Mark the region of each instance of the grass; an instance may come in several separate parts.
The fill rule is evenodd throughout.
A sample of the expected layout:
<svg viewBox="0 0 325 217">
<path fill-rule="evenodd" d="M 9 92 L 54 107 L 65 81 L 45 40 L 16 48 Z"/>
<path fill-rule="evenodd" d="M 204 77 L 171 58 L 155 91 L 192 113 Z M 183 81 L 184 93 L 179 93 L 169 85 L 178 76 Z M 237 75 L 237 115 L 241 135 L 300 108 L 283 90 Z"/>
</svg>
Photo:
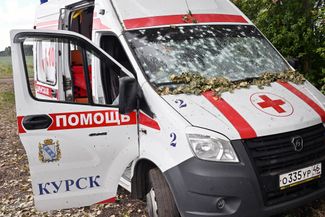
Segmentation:
<svg viewBox="0 0 325 217">
<path fill-rule="evenodd" d="M 14 106 L 15 108 L 15 99 L 13 89 L 11 84 L 0 84 L 0 115 L 1 115 L 5 114 L 7 123 L 8 122 L 15 122 L 16 118 L 15 112 Z M 4 124 L 6 123 L 2 123 L 0 124 Z"/>
<path fill-rule="evenodd" d="M 14 94 L 12 91 L 3 91 L 5 92 L 0 92 L 0 108 L 2 107 L 13 106 L 14 104 L 15 99 Z"/>
<path fill-rule="evenodd" d="M 12 78 L 12 66 L 11 57 L 9 56 L 0 56 L 0 79 L 3 78 Z M 31 56 L 27 56 L 26 59 L 27 66 L 29 74 L 29 76 L 33 76 L 33 57 Z"/>
<path fill-rule="evenodd" d="M 2 57 L 1 55 L 0 60 L 0 78 L 7 78 L 12 76 L 12 72 L 11 57 L 7 56 Z"/>
</svg>

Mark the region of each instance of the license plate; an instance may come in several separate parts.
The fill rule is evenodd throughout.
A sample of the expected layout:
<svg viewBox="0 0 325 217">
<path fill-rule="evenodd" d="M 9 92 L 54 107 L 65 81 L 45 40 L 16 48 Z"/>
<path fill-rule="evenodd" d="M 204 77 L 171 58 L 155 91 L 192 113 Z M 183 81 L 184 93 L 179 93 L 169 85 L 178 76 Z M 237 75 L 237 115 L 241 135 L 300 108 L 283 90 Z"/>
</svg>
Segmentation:
<svg viewBox="0 0 325 217">
<path fill-rule="evenodd" d="M 281 174 L 279 177 L 280 189 L 282 190 L 291 187 L 310 181 L 321 177 L 321 163 L 319 163 L 314 165 L 300 169 L 294 171 L 288 172 L 290 173 Z"/>
</svg>

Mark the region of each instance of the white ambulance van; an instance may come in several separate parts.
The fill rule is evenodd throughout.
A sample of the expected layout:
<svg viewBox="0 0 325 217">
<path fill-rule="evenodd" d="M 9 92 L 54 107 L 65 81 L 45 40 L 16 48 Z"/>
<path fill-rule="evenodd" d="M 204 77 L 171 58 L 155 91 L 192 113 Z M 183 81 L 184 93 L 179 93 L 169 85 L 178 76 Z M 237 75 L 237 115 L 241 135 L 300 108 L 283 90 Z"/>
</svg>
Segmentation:
<svg viewBox="0 0 325 217">
<path fill-rule="evenodd" d="M 262 217 L 275 214 L 319 198 L 325 193 L 325 127 L 325 97 L 306 80 L 301 83 L 279 80 L 264 86 L 252 85 L 248 88 L 240 88 L 217 95 L 211 88 L 201 93 L 178 93 L 182 83 L 174 82 L 173 78 L 193 74 L 202 78 L 221 77 L 233 82 L 245 82 L 259 77 L 266 72 L 285 73 L 294 70 L 245 15 L 228 0 L 47 0 L 37 10 L 34 30 L 12 30 L 11 35 L 15 92 L 19 135 L 28 157 L 35 203 L 38 210 L 51 210 L 87 206 L 98 203 L 114 202 L 118 185 L 130 191 L 132 196 L 146 201 L 149 215 L 162 217 L 183 216 L 189 217 L 200 216 Z"/>
</svg>

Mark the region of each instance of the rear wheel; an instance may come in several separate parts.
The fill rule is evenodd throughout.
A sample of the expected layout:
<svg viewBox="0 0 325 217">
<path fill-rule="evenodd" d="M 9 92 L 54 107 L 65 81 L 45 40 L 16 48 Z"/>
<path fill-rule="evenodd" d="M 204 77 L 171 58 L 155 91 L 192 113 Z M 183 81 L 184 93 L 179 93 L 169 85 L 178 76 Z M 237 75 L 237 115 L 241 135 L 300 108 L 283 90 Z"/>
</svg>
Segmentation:
<svg viewBox="0 0 325 217">
<path fill-rule="evenodd" d="M 146 196 L 148 213 L 150 217 L 179 217 L 179 215 L 173 196 L 165 179 L 163 175 L 158 168 L 154 168 L 149 170 L 148 176 L 149 180 L 149 191 Z"/>
</svg>

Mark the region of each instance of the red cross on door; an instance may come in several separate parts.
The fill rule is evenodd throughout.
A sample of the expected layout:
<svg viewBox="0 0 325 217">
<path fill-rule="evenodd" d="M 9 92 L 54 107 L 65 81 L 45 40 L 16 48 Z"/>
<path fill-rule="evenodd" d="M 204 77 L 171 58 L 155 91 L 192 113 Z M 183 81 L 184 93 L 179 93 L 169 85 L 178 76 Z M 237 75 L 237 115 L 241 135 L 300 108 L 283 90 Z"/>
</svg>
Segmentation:
<svg viewBox="0 0 325 217">
<path fill-rule="evenodd" d="M 264 108 L 269 108 L 271 107 L 279 113 L 283 113 L 286 112 L 281 106 L 285 104 L 285 103 L 286 102 L 281 99 L 273 100 L 267 96 L 265 95 L 260 95 L 259 97 L 263 100 L 265 101 L 257 103 L 261 108 L 266 109 Z"/>
</svg>

